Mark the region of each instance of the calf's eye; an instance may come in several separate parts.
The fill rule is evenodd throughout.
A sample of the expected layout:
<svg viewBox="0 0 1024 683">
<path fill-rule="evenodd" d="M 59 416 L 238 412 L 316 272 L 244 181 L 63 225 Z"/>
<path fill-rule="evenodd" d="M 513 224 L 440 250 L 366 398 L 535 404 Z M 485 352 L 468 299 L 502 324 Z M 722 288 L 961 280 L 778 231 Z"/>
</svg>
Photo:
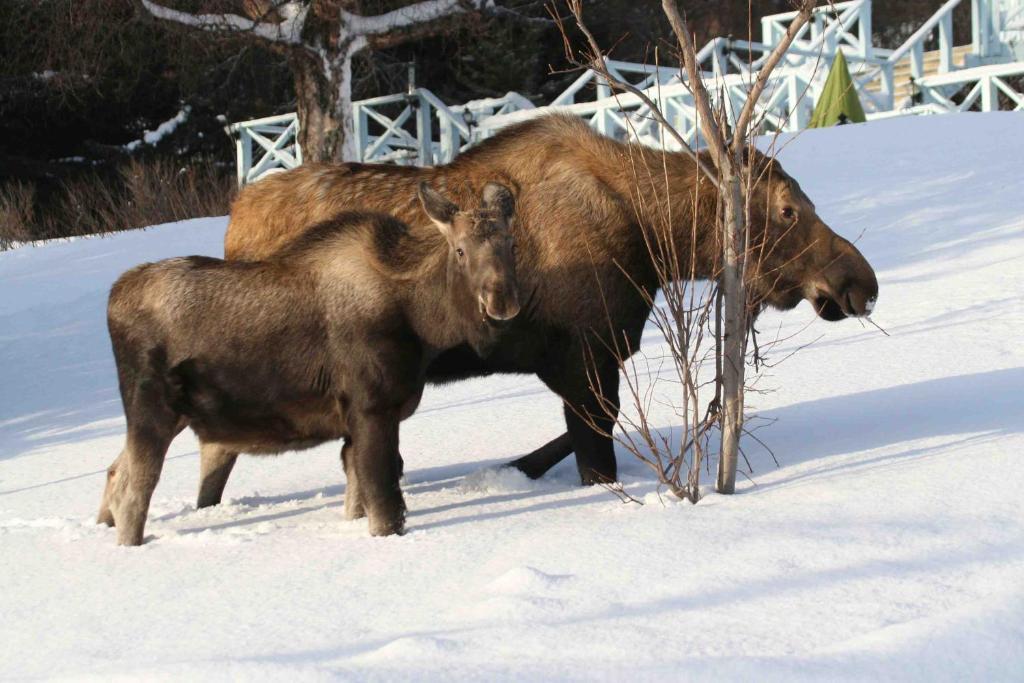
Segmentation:
<svg viewBox="0 0 1024 683">
<path fill-rule="evenodd" d="M 464 250 L 461 248 L 457 248 L 456 251 L 457 256 L 460 258 L 464 257 Z"/>
<path fill-rule="evenodd" d="M 793 208 L 788 206 L 782 208 L 781 213 L 782 216 L 787 219 L 791 219 L 795 217 L 795 212 Z"/>
</svg>

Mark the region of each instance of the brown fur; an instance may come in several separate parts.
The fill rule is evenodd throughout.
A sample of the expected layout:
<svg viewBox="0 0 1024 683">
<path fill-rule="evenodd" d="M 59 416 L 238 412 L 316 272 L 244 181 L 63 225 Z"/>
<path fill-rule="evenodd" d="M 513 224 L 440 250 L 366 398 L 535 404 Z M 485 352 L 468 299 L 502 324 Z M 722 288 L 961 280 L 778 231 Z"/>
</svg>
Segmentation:
<svg viewBox="0 0 1024 683">
<path fill-rule="evenodd" d="M 696 279 L 714 277 L 719 269 L 719 241 L 715 227 L 716 195 L 710 182 L 699 180 L 695 163 L 685 156 L 618 142 L 597 134 L 577 118 L 554 115 L 510 127 L 444 166 L 423 169 L 358 164 L 308 165 L 246 186 L 235 201 L 225 241 L 226 259 L 254 259 L 275 253 L 302 235 L 309 225 L 340 210 L 387 208 L 402 220 L 415 222 L 415 186 L 424 179 L 446 189 L 458 202 L 475 193 L 486 179 L 499 178 L 517 189 L 517 265 L 521 289 L 532 294 L 527 317 L 520 316 L 486 361 L 455 351 L 444 354 L 428 369 L 428 378 L 439 381 L 495 371 L 533 371 L 574 408 L 600 414 L 587 380 L 587 366 L 596 364 L 604 395 L 616 398 L 618 377 L 611 357 L 584 358 L 584 350 L 627 338 L 635 350 L 649 310 L 637 294 L 636 285 L 653 292 L 659 286 L 648 245 L 669 233 L 673 237 L 679 275 Z M 755 263 L 752 288 L 757 303 L 787 309 L 808 298 L 822 317 L 832 320 L 868 312 L 877 294 L 877 282 L 869 264 L 852 244 L 834 233 L 819 219 L 811 202 L 779 164 L 753 153 L 753 172 L 758 181 L 751 196 L 751 238 Z M 536 476 L 571 449 L 575 451 L 584 483 L 616 476 L 612 442 L 584 428 L 574 410 L 566 410 L 569 438 L 561 437 L 553 453 L 519 462 L 519 467 Z M 595 335 L 604 338 L 599 345 L 586 341 Z"/>
<path fill-rule="evenodd" d="M 345 213 L 310 230 L 274 258 L 258 262 L 230 262 L 195 256 L 142 265 L 125 273 L 110 290 L 108 320 L 128 427 L 126 448 L 110 468 L 99 521 L 117 525 L 120 544 L 141 544 L 148 504 L 170 441 L 187 425 L 195 431 L 202 445 L 203 479 L 200 496 L 219 497 L 238 453 L 274 453 L 305 448 L 344 437 L 344 463 L 349 482 L 345 513 L 361 517 L 365 505 L 373 534 L 402 532 L 405 508 L 399 487 L 398 423 L 413 413 L 421 397 L 427 364 L 442 350 L 465 343 L 485 355 L 497 329 L 482 318 L 484 290 L 496 292 L 485 307 L 512 318 L 519 308 L 507 228 L 510 195 L 488 188 L 483 209 L 468 214 L 425 187 L 422 204 L 437 225 L 414 229 L 386 215 Z M 488 194 L 505 202 L 503 207 L 486 203 Z"/>
</svg>

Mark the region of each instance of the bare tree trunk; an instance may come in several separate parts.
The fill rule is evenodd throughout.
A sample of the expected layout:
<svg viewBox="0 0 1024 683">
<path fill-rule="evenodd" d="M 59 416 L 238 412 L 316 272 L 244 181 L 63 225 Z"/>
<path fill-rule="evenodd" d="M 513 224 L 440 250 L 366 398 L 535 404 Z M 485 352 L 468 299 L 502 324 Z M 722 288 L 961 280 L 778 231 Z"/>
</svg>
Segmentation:
<svg viewBox="0 0 1024 683">
<path fill-rule="evenodd" d="M 134 0 L 142 10 L 159 19 L 213 34 L 236 34 L 277 47 L 288 54 L 296 85 L 297 105 L 300 128 L 299 143 L 306 160 L 324 162 L 356 160 L 358 144 L 354 139 L 351 62 L 354 55 L 363 49 L 391 47 L 413 38 L 434 34 L 443 29 L 444 20 L 471 12 L 498 11 L 493 0 L 422 0 L 375 15 L 351 14 L 347 6 L 362 4 L 335 0 L 245 0 L 240 3 L 246 14 L 210 14 L 181 11 L 150 0 Z"/>
<path fill-rule="evenodd" d="M 719 493 L 730 494 L 734 492 L 740 439 L 742 431 L 743 419 L 746 322 L 746 299 L 742 257 L 744 250 L 743 240 L 745 229 L 742 178 L 731 163 L 724 163 L 722 169 L 723 232 L 723 269 L 720 285 L 723 293 L 724 305 L 722 376 L 722 412 L 721 445 L 716 487 Z"/>
<path fill-rule="evenodd" d="M 299 123 L 299 143 L 306 161 L 323 162 L 356 161 L 358 153 L 358 145 L 354 137 L 351 78 L 351 57 L 346 49 L 338 53 L 325 57 L 322 63 L 306 55 L 298 55 L 291 58 L 291 68 L 294 75 Z"/>
</svg>

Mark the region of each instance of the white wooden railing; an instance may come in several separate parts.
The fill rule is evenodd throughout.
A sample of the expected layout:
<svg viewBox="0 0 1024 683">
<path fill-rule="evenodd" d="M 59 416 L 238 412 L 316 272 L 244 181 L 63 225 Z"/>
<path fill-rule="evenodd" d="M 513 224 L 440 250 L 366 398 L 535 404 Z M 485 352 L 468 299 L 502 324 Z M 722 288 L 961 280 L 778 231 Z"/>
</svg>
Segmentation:
<svg viewBox="0 0 1024 683">
<path fill-rule="evenodd" d="M 301 147 L 298 143 L 299 124 L 296 114 L 290 113 L 277 116 L 263 118 L 229 125 L 226 129 L 229 134 L 237 135 L 236 142 L 237 179 L 240 186 L 255 180 L 276 169 L 294 168 L 302 163 Z"/>
<path fill-rule="evenodd" d="M 1024 53 L 1024 0 L 972 0 L 972 41 L 962 69 L 953 60 L 953 11 L 964 0 L 947 0 L 895 51 L 872 45 L 871 0 L 851 0 L 817 7 L 811 22 L 803 27 L 756 105 L 761 130 L 798 130 L 807 124 L 832 60 L 842 50 L 869 120 L 899 115 L 975 110 L 1020 109 L 1024 96 L 1012 87 L 1010 76 L 1024 74 Z M 448 162 L 471 145 L 514 122 L 556 110 L 579 115 L 604 134 L 672 147 L 638 97 L 618 94 L 593 70 L 585 71 L 547 106 L 539 107 L 517 93 L 448 106 L 424 87 L 353 103 L 353 114 L 360 161 L 426 165 Z M 788 12 L 762 18 L 762 42 L 715 38 L 697 53 L 707 87 L 724 106 L 731 122 L 747 98 L 753 78 L 797 14 Z M 298 122 L 294 113 L 230 125 L 227 130 L 237 135 L 238 181 L 243 185 L 273 170 L 301 165 L 301 152 L 297 144 Z M 677 69 L 609 60 L 605 63 L 614 76 L 647 92 L 689 143 L 701 144 L 692 98 Z M 916 102 L 896 101 L 896 69 L 908 70 L 919 95 Z M 935 43 L 939 54 L 936 74 L 926 75 L 925 48 Z"/>
<path fill-rule="evenodd" d="M 817 52 L 823 50 L 831 55 L 839 47 L 849 47 L 860 57 L 869 58 L 873 56 L 870 0 L 850 0 L 846 2 L 830 3 L 815 8 L 811 21 L 801 28 L 794 41 L 797 47 Z M 762 39 L 765 45 L 775 46 L 785 34 L 791 22 L 799 15 L 796 11 L 762 17 Z"/>
<path fill-rule="evenodd" d="M 1000 106 L 999 97 L 1001 93 L 1008 101 L 1008 109 L 1015 111 L 1024 110 L 1024 93 L 1015 89 L 1008 81 L 1008 76 L 1021 76 L 1021 70 L 1017 64 L 994 64 L 925 77 L 918 81 L 924 103 L 930 105 L 937 106 L 948 112 L 977 111 L 995 111 L 1005 108 Z M 949 91 L 963 93 L 958 101 L 948 96 Z"/>
</svg>

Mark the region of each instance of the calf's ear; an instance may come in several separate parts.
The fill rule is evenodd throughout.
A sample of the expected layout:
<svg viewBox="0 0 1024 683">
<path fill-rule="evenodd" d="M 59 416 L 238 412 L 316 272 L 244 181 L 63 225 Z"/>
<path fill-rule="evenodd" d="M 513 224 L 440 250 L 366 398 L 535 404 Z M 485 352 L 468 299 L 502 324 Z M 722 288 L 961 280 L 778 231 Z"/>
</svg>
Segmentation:
<svg viewBox="0 0 1024 683">
<path fill-rule="evenodd" d="M 515 211 L 515 198 L 511 190 L 506 186 L 496 182 L 488 182 L 484 187 L 482 193 L 482 198 L 483 204 L 489 208 L 498 210 L 507 222 L 511 220 Z"/>
<path fill-rule="evenodd" d="M 458 211 L 458 206 L 433 189 L 427 182 L 423 180 L 419 187 L 419 198 L 426 214 L 442 233 L 448 236 L 452 229 L 452 222 Z"/>
</svg>

